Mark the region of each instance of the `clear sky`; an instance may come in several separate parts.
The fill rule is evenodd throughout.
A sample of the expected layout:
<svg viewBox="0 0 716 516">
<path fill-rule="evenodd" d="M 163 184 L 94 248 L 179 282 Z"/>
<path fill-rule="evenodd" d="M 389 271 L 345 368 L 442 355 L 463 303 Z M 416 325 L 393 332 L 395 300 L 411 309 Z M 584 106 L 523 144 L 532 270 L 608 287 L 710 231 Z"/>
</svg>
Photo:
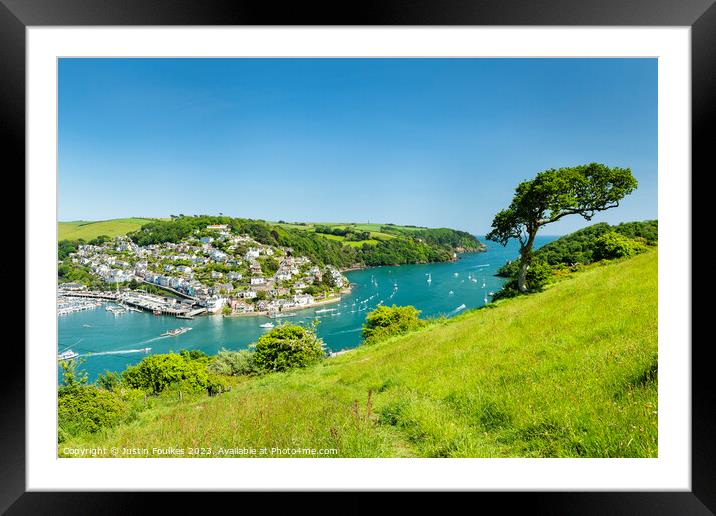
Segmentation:
<svg viewBox="0 0 716 516">
<path fill-rule="evenodd" d="M 59 65 L 59 220 L 100 220 L 130 216 L 165 217 L 174 214 L 219 214 L 267 220 L 380 222 L 454 228 L 485 234 L 495 213 L 509 204 L 517 184 L 543 170 L 592 162 L 631 168 L 640 185 L 619 207 L 599 215 L 589 223 L 574 215 L 542 230 L 546 234 L 562 234 L 601 220 L 613 223 L 657 217 L 657 59 L 97 59 L 61 59 Z"/>
</svg>

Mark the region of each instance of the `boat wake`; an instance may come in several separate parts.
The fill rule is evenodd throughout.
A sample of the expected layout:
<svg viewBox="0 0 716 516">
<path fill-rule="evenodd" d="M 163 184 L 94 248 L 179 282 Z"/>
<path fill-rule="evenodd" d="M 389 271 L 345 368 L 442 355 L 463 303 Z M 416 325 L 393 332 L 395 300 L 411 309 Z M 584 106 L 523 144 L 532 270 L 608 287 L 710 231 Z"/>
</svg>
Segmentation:
<svg viewBox="0 0 716 516">
<path fill-rule="evenodd" d="M 91 352 L 80 355 L 80 356 L 85 357 L 95 356 L 112 355 L 120 354 L 137 353 L 147 353 L 152 349 L 148 347 L 147 348 L 126 350 L 119 350 L 99 352 Z"/>
<path fill-rule="evenodd" d="M 351 333 L 358 332 L 362 331 L 362 328 L 356 328 L 354 329 L 341 331 L 333 333 L 327 336 L 346 334 Z"/>
</svg>

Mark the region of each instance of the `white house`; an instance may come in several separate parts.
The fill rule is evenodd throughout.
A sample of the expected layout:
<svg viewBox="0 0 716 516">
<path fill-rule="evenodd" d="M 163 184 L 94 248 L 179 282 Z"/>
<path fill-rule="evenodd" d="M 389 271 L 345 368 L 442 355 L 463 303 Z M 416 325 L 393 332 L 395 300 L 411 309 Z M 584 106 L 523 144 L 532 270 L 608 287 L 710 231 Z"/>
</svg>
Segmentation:
<svg viewBox="0 0 716 516">
<path fill-rule="evenodd" d="M 259 249 L 251 248 L 250 249 L 246 251 L 245 258 L 247 260 L 251 260 L 259 257 L 260 253 Z"/>
<path fill-rule="evenodd" d="M 253 299 L 257 297 L 257 292 L 252 290 L 246 290 L 241 293 L 241 297 L 245 299 Z"/>
<path fill-rule="evenodd" d="M 312 304 L 314 300 L 313 296 L 308 294 L 303 294 L 299 295 L 294 295 L 293 298 L 294 303 L 299 306 L 304 306 Z"/>
<path fill-rule="evenodd" d="M 284 270 L 278 270 L 275 275 L 275 279 L 278 281 L 289 280 L 292 278 L 292 274 L 288 271 Z"/>
</svg>

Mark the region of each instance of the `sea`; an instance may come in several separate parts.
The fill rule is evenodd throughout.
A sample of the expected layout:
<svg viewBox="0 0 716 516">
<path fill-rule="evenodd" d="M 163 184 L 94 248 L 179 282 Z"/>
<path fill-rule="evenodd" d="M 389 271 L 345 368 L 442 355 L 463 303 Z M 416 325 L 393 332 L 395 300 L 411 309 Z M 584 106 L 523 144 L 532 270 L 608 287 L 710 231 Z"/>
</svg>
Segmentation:
<svg viewBox="0 0 716 516">
<path fill-rule="evenodd" d="M 335 352 L 356 347 L 360 344 L 362 326 L 368 313 L 380 305 L 412 305 L 419 309 L 423 318 L 443 316 L 450 317 L 485 305 L 502 286 L 505 279 L 494 275 L 503 264 L 519 256 L 517 242 L 512 241 L 505 247 L 478 237 L 487 247 L 486 252 L 461 254 L 456 262 L 375 267 L 344 273 L 352 285 L 352 292 L 343 296 L 340 302 L 291 313 L 290 317 L 272 319 L 262 316 L 239 317 L 201 316 L 188 321 L 168 316 L 156 316 L 147 312 L 131 312 L 115 315 L 102 307 L 58 317 L 58 353 L 71 349 L 85 359 L 80 368 L 87 372 L 89 381 L 94 381 L 100 372 L 120 371 L 141 361 L 146 355 L 176 352 L 185 349 L 202 351 L 208 354 L 217 354 L 221 349 L 236 350 L 246 349 L 268 330 L 259 326 L 270 321 L 276 323 L 284 321 L 308 326 L 317 322 L 316 330 L 328 349 Z M 192 327 L 191 331 L 175 336 L 161 337 L 162 333 L 178 327 Z M 535 243 L 536 249 L 559 237 L 554 236 L 538 236 Z M 62 378 L 58 364 L 58 382 Z"/>
</svg>

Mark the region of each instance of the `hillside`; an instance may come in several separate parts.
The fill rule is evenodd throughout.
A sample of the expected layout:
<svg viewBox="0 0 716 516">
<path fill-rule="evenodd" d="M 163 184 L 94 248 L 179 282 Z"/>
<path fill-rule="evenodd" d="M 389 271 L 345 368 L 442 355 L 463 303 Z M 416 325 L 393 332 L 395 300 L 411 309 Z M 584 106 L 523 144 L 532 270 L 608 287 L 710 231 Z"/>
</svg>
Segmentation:
<svg viewBox="0 0 716 516">
<path fill-rule="evenodd" d="M 561 264 L 568 265 L 578 264 L 587 265 L 601 258 L 595 252 L 602 237 L 609 233 L 614 233 L 648 246 L 655 246 L 658 242 L 658 220 L 646 220 L 618 224 L 613 226 L 603 222 L 591 225 L 561 237 L 541 247 L 534 252 L 534 258 L 539 261 L 543 261 L 553 266 Z M 499 275 L 507 277 L 516 275 L 518 261 L 514 261 L 504 265 L 499 271 Z"/>
<path fill-rule="evenodd" d="M 472 235 L 466 232 L 447 228 L 417 228 L 413 231 L 390 225 L 380 226 L 387 235 L 378 235 L 371 231 L 358 228 L 351 225 L 335 226 L 320 224 L 301 224 L 271 223 L 261 220 L 215 216 L 200 215 L 175 217 L 170 220 L 153 221 L 128 235 L 135 244 L 142 246 L 165 243 L 177 243 L 190 236 L 212 235 L 211 227 L 221 226 L 232 234 L 249 236 L 262 244 L 290 248 L 292 253 L 310 258 L 313 262 L 343 269 L 359 266 L 400 265 L 410 263 L 444 262 L 454 260 L 457 252 L 482 251 L 486 248 Z M 344 245 L 349 242 L 359 245 Z"/>
<path fill-rule="evenodd" d="M 183 398 L 171 393 L 140 414 L 133 422 L 84 438 L 72 438 L 58 447 L 61 456 L 68 447 L 156 447 L 211 448 L 213 457 L 221 447 L 335 448 L 342 457 L 657 457 L 657 251 L 653 249 L 638 256 L 572 274 L 541 293 L 498 302 L 490 307 L 431 324 L 427 329 L 360 348 L 307 369 L 238 381 L 230 392 L 214 397 Z"/>
<path fill-rule="evenodd" d="M 84 221 L 58 222 L 58 240 L 72 240 L 83 239 L 87 241 L 102 235 L 113 237 L 124 235 L 130 232 L 138 230 L 141 226 L 154 220 L 146 218 L 121 218 L 102 221 Z"/>
</svg>

